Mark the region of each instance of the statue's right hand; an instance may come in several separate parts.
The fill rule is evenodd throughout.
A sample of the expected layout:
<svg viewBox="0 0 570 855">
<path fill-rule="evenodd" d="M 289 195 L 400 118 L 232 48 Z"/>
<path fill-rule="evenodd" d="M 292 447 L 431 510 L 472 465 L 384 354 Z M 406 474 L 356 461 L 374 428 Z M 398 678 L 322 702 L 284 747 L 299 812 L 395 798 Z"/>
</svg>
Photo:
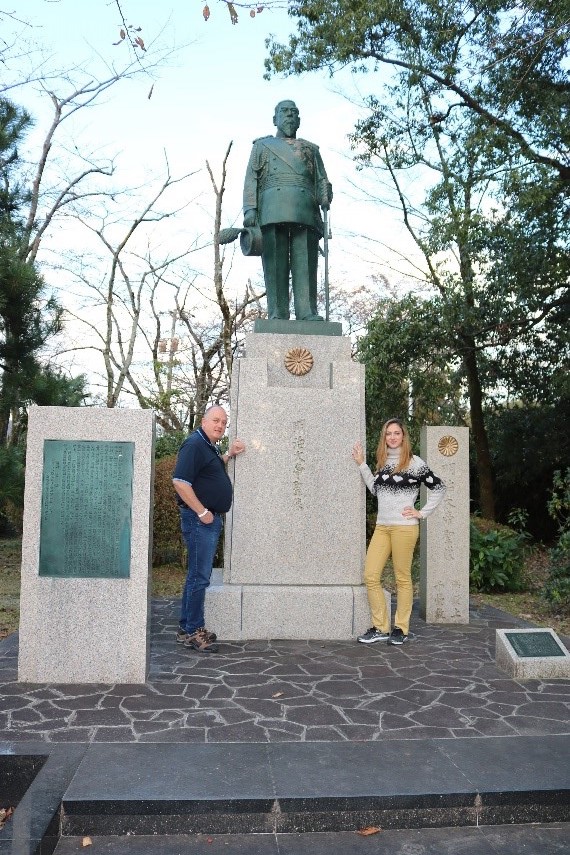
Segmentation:
<svg viewBox="0 0 570 855">
<path fill-rule="evenodd" d="M 257 213 L 255 209 L 251 209 L 244 216 L 244 227 L 247 228 L 255 226 L 257 222 Z"/>
</svg>

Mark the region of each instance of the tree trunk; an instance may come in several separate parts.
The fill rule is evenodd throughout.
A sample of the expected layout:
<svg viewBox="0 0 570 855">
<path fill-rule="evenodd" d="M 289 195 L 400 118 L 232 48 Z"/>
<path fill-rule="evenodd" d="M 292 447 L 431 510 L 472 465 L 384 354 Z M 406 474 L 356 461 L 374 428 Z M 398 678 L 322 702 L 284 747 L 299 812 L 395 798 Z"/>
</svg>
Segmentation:
<svg viewBox="0 0 570 855">
<path fill-rule="evenodd" d="M 495 520 L 495 509 L 494 484 L 488 440 L 483 415 L 483 398 L 476 357 L 474 342 L 470 337 L 465 337 L 463 341 L 465 348 L 463 360 L 468 386 L 472 434 L 476 453 L 481 512 L 484 518 Z"/>
</svg>

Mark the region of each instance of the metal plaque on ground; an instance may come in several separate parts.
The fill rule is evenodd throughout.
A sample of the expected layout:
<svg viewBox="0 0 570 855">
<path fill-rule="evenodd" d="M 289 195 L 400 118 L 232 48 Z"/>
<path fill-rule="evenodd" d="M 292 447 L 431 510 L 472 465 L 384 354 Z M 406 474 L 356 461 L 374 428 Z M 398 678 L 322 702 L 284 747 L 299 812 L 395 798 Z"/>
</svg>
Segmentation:
<svg viewBox="0 0 570 855">
<path fill-rule="evenodd" d="M 541 631 L 537 632 L 508 632 L 504 634 L 511 644 L 518 656 L 523 657 L 537 657 L 564 656 L 564 651 L 558 643 L 554 636 L 549 631 Z"/>
<path fill-rule="evenodd" d="M 513 677 L 519 679 L 545 679 L 570 677 L 570 653 L 552 629 L 527 628 L 529 629 L 496 629 L 496 649 L 495 660 L 497 665 Z"/>
</svg>

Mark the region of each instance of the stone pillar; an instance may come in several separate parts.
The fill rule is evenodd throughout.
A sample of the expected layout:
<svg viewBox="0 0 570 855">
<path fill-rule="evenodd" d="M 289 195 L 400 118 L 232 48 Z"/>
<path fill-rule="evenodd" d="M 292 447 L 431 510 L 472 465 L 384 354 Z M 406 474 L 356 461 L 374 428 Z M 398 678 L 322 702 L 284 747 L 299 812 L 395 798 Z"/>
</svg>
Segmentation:
<svg viewBox="0 0 570 855">
<path fill-rule="evenodd" d="M 469 624 L 469 428 L 443 426 L 431 427 L 423 426 L 421 433 L 421 455 L 433 471 L 443 479 L 448 489 L 442 506 L 422 524 L 420 548 L 420 615 L 427 623 L 446 624 Z"/>
<path fill-rule="evenodd" d="M 221 638 L 349 638 L 363 631 L 370 623 L 362 572 L 365 549 L 365 487 L 350 454 L 355 441 L 365 438 L 363 366 L 351 360 L 350 339 L 337 335 L 303 333 L 252 333 L 246 337 L 246 354 L 233 365 L 230 432 L 244 440 L 248 450 L 228 465 L 234 483 L 234 504 L 226 520 L 223 585 L 211 585 L 207 595 L 207 622 Z M 303 325 L 316 331 L 317 323 Z"/>
<path fill-rule="evenodd" d="M 22 553 L 18 681 L 41 683 L 144 683 L 148 672 L 150 582 L 154 455 L 154 414 L 150 411 L 87 408 L 31 407 L 29 413 Z"/>
</svg>

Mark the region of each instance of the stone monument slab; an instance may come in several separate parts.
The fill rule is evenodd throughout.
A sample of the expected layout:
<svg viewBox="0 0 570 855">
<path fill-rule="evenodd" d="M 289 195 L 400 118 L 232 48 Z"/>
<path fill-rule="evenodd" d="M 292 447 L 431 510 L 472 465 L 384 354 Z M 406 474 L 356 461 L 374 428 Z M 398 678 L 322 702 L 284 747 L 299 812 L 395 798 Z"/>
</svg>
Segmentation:
<svg viewBox="0 0 570 855">
<path fill-rule="evenodd" d="M 551 629 L 528 628 L 526 629 L 496 630 L 496 647 L 495 660 L 497 665 L 515 679 L 546 679 L 570 677 L 570 654 L 555 632 Z"/>
<path fill-rule="evenodd" d="M 22 551 L 18 681 L 46 683 L 144 683 L 148 670 L 148 646 L 152 528 L 154 444 L 154 414 L 150 411 L 86 408 L 31 407 L 29 413 Z"/>
<path fill-rule="evenodd" d="M 469 624 L 469 433 L 467 427 L 433 426 L 423 426 L 421 433 L 421 455 L 431 468 L 446 484 L 447 492 L 442 506 L 426 520 L 421 522 L 420 553 L 420 615 L 427 623 L 442 624 Z M 422 505 L 425 498 L 426 488 L 422 486 Z"/>
<path fill-rule="evenodd" d="M 235 584 L 292 585 L 360 585 L 365 544 L 364 535 L 365 498 L 363 485 L 350 453 L 356 437 L 364 436 L 363 366 L 351 362 L 349 339 L 337 337 L 314 337 L 308 342 L 303 336 L 252 334 L 246 338 L 246 356 L 238 361 L 236 382 L 238 389 L 230 420 L 236 433 L 246 442 L 247 452 L 235 461 L 234 500 L 227 527 L 224 581 Z M 297 349 L 307 350 L 313 359 L 312 369 L 304 375 L 293 375 L 284 365 L 287 354 Z"/>
</svg>

